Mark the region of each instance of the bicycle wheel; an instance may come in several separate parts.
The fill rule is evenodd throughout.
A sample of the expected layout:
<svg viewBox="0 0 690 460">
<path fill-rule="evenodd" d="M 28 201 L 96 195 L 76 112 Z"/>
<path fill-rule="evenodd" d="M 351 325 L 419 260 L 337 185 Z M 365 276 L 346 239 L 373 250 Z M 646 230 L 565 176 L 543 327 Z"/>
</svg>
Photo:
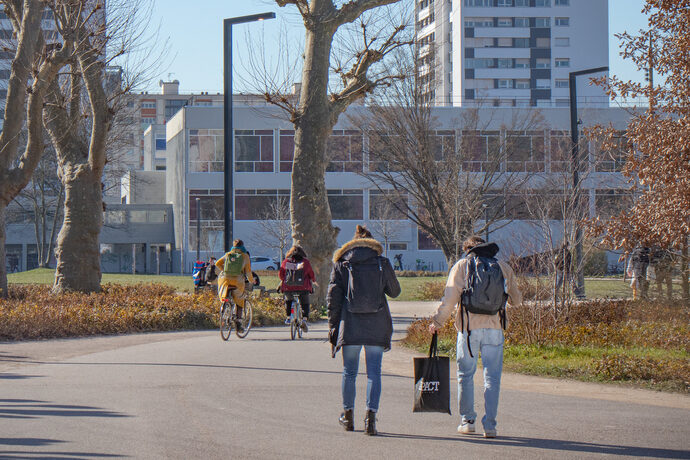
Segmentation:
<svg viewBox="0 0 690 460">
<path fill-rule="evenodd" d="M 220 322 L 220 330 L 221 336 L 224 341 L 228 340 L 231 333 L 232 327 L 231 314 L 232 314 L 230 302 L 225 301 L 221 307 Z"/>
<path fill-rule="evenodd" d="M 242 327 L 242 332 L 236 328 L 236 335 L 240 338 L 246 337 L 250 330 L 252 325 L 253 311 L 251 303 L 249 300 L 245 300 L 245 304 L 242 317 L 240 320 L 240 324 Z"/>
<path fill-rule="evenodd" d="M 295 317 L 291 318 L 290 326 L 291 328 L 291 339 L 294 340 L 296 336 L 297 330 L 299 327 L 297 324 Z"/>
<path fill-rule="evenodd" d="M 298 304 L 299 309 L 300 307 L 299 313 L 297 317 L 296 326 L 298 336 L 301 340 L 303 334 L 302 323 L 302 319 L 303 319 L 301 311 L 301 305 Z"/>
</svg>

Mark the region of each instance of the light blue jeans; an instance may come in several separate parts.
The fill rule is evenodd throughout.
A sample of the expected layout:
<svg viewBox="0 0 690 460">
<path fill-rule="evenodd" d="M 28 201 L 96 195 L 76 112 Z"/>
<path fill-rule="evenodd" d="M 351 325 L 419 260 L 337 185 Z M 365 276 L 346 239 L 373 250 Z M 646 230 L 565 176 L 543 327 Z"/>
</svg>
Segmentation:
<svg viewBox="0 0 690 460">
<path fill-rule="evenodd" d="M 484 394 L 485 414 L 481 421 L 485 430 L 495 430 L 497 410 L 499 400 L 500 384 L 502 371 L 504 335 L 501 329 L 477 329 L 470 332 L 470 344 L 473 357 L 469 354 L 467 343 L 467 332 L 459 333 L 457 345 L 458 385 L 458 396 L 459 412 L 462 418 L 461 423 L 470 423 L 476 420 L 477 414 L 474 409 L 474 375 L 476 371 L 478 355 L 481 355 L 484 372 Z"/>
<path fill-rule="evenodd" d="M 364 345 L 367 373 L 367 396 L 366 401 L 367 409 L 375 412 L 378 410 L 381 391 L 381 365 L 384 348 L 381 346 Z M 362 345 L 346 345 L 342 347 L 343 365 L 342 391 L 343 407 L 345 410 L 354 409 L 354 405 L 356 393 L 356 378 L 358 374 L 359 360 Z"/>
</svg>

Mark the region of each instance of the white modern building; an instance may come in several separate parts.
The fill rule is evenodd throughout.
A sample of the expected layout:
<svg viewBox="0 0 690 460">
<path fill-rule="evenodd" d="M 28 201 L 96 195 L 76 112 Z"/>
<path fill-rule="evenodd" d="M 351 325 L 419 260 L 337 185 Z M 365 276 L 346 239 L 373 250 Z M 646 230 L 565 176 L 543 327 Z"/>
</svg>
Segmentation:
<svg viewBox="0 0 690 460">
<path fill-rule="evenodd" d="M 436 54 L 434 99 L 437 105 L 567 107 L 569 102 L 568 73 L 580 70 L 608 66 L 608 0 L 416 0 L 417 36 L 421 56 L 433 48 Z M 588 85 L 583 81 L 578 87 L 578 104 L 605 107 L 609 103 L 601 88 Z"/>
<path fill-rule="evenodd" d="M 223 255 L 223 111 L 221 107 L 189 107 L 182 108 L 166 125 L 167 158 L 166 177 L 166 203 L 171 204 L 174 212 L 175 254 L 173 258 L 174 271 L 189 271 L 196 257 L 197 241 L 197 197 L 200 204 L 200 246 L 202 257 Z M 255 238 L 261 231 L 262 211 L 281 197 L 289 198 L 294 144 L 294 128 L 277 107 L 235 106 L 235 160 L 233 166 L 233 237 L 243 239 L 253 254 L 274 255 Z M 480 174 L 491 145 L 511 136 L 517 147 L 505 160 L 502 170 L 512 174 L 532 175 L 536 178 L 563 177 L 568 184 L 570 159 L 564 150 L 569 152 L 569 110 L 557 108 L 480 108 L 481 129 L 471 134 L 479 139 L 474 163 L 466 165 L 469 174 Z M 327 152 L 331 159 L 325 178 L 334 225 L 341 229 L 338 239 L 339 245 L 350 239 L 357 224 L 365 222 L 376 235 L 377 218 L 375 205 L 379 192 L 360 173 L 369 167 L 366 151 L 367 137 L 348 124 L 347 113 L 334 128 Z M 588 172 L 582 185 L 590 216 L 614 213 L 627 196 L 626 182 L 621 173 L 622 159 L 604 156 L 593 142 L 585 142 Z M 444 255 L 432 240 L 408 220 L 396 220 L 396 236 L 389 241 L 389 256 L 403 254 L 403 267 L 410 269 L 425 267 L 436 270 L 446 270 Z M 531 222 L 524 220 L 527 214 L 525 206 L 512 207 L 505 226 L 492 232 L 490 238 L 503 248 L 502 256 L 531 254 L 545 247 Z M 447 136 L 453 145 L 460 146 L 467 132 L 459 121 L 468 108 L 437 108 L 434 115 L 438 122 L 437 136 Z M 617 108 L 585 108 L 580 112 L 585 126 L 610 123 L 623 131 L 629 118 L 627 111 Z M 538 127 L 522 128 L 510 124 L 534 112 L 545 122 Z M 508 201 L 530 199 L 526 196 L 501 197 L 498 212 L 508 212 Z M 562 224 L 554 218 L 552 236 L 558 243 Z M 350 108 L 350 113 L 365 108 Z"/>
</svg>

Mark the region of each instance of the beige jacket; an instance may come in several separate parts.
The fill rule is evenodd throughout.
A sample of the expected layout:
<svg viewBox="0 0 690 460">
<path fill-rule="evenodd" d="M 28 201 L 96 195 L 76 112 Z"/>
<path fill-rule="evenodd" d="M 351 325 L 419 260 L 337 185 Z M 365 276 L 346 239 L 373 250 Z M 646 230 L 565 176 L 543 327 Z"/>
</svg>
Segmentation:
<svg viewBox="0 0 690 460">
<path fill-rule="evenodd" d="M 441 303 L 432 317 L 435 325 L 439 328 L 446 323 L 451 313 L 455 312 L 455 326 L 458 331 L 463 324 L 463 331 L 467 329 L 467 321 L 461 322 L 460 317 L 461 308 L 456 308 L 460 302 L 462 292 L 467 286 L 469 264 L 468 259 L 462 258 L 451 268 Z M 513 306 L 519 306 L 522 302 L 522 295 L 518 288 L 515 274 L 511 267 L 505 263 L 498 261 L 505 279 L 505 289 L 508 296 L 508 305 Z M 486 315 L 469 313 L 470 330 L 486 328 L 493 329 L 502 329 L 499 314 L 491 315 Z"/>
</svg>

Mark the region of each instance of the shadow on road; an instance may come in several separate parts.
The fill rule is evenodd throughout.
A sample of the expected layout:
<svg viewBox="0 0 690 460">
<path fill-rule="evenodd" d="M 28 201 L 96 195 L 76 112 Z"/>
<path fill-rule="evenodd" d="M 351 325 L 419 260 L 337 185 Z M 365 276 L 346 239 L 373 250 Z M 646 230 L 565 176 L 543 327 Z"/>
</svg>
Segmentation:
<svg viewBox="0 0 690 460">
<path fill-rule="evenodd" d="M 72 460 L 76 460 L 98 458 L 126 458 L 129 456 L 125 456 L 116 454 L 109 454 L 89 452 L 57 452 L 53 451 L 37 452 L 31 451 L 27 452 L 19 451 L 8 451 L 0 450 L 0 458 L 5 459 L 49 459 Z"/>
<path fill-rule="evenodd" d="M 298 369 L 265 367 L 261 367 L 230 365 L 201 364 L 183 363 L 164 363 L 142 362 L 138 363 L 128 362 L 91 362 L 87 363 L 73 362 L 67 362 L 65 363 L 44 363 L 50 365 L 66 365 L 70 366 L 74 365 L 95 366 L 153 366 L 197 368 L 247 370 L 275 372 L 304 373 L 323 374 L 342 375 L 342 371 L 330 371 L 311 369 Z M 411 377 L 397 374 L 391 374 L 383 373 L 382 376 L 387 377 L 407 379 L 411 380 Z M 2 417 L 2 406 L 0 406 L 0 417 Z"/>
<path fill-rule="evenodd" d="M 11 373 L 0 373 L 0 380 L 19 380 L 33 378 L 39 378 L 44 376 L 34 375 L 27 375 Z"/>
<path fill-rule="evenodd" d="M 379 436 L 391 438 L 438 441 L 449 441 L 462 443 L 487 444 L 509 447 L 528 448 L 533 448 L 557 451 L 567 451 L 611 455 L 618 455 L 628 457 L 644 457 L 678 459 L 685 459 L 690 458 L 690 450 L 681 450 L 617 445 L 613 444 L 589 443 L 576 441 L 505 436 L 494 439 L 485 439 L 479 436 L 460 436 L 456 437 L 403 434 L 379 432 Z"/>
<path fill-rule="evenodd" d="M 0 400 L 0 418 L 23 419 L 33 419 L 46 416 L 63 417 L 130 417 L 121 413 L 90 406 L 66 405 L 51 404 L 51 403 L 44 401 L 12 399 L 10 400 Z"/>
</svg>

